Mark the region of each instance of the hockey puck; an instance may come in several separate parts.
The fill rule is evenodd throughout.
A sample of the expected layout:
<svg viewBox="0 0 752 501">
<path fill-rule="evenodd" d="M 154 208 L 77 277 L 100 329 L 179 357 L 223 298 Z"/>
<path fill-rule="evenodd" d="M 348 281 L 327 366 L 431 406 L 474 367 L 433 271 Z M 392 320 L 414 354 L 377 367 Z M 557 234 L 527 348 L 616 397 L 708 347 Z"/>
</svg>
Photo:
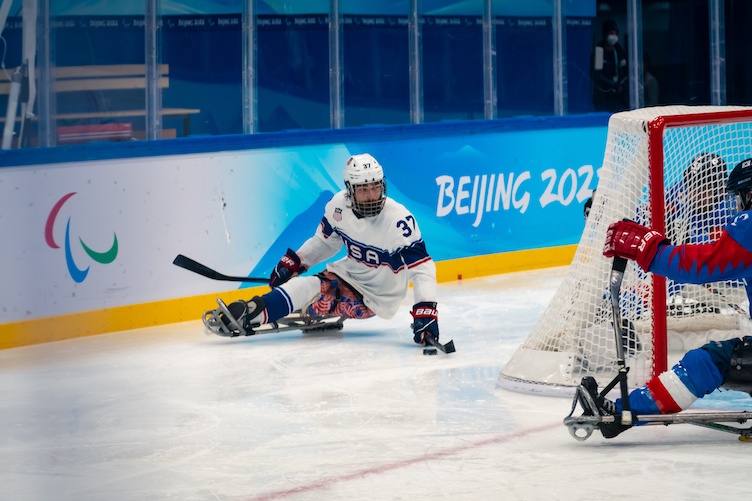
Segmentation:
<svg viewBox="0 0 752 501">
<path fill-rule="evenodd" d="M 424 348 L 423 350 L 423 354 L 426 355 L 436 355 L 437 353 L 437 349 L 435 348 Z"/>
</svg>

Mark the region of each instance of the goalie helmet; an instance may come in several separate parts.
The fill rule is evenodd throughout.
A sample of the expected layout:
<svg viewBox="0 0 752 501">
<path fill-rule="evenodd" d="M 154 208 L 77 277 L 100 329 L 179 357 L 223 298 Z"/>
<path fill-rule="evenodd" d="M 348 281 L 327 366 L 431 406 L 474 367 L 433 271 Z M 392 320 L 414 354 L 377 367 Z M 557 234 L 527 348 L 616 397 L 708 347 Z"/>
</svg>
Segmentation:
<svg viewBox="0 0 752 501">
<path fill-rule="evenodd" d="M 726 181 L 727 171 L 726 164 L 720 155 L 712 153 L 700 153 L 694 157 L 683 173 L 684 186 L 688 197 L 687 202 L 699 212 L 707 212 L 716 204 L 723 195 L 722 187 Z"/>
<path fill-rule="evenodd" d="M 740 211 L 749 210 L 752 206 L 752 158 L 749 158 L 736 165 L 729 176 L 727 184 L 727 192 L 737 197 L 737 205 Z"/>
<path fill-rule="evenodd" d="M 372 155 L 365 153 L 364 154 L 354 155 L 347 160 L 344 172 L 344 181 L 347 191 L 347 195 L 353 210 L 363 217 L 372 217 L 378 215 L 383 208 L 386 200 L 386 185 L 382 167 Z M 377 186 L 379 190 L 378 198 L 368 199 L 359 201 L 356 195 L 356 191 L 359 187 L 363 188 L 369 185 Z"/>
<path fill-rule="evenodd" d="M 694 157 L 683 173 L 684 183 L 689 188 L 702 184 L 710 185 L 725 179 L 726 173 L 726 165 L 721 156 L 713 153 L 700 153 Z"/>
</svg>

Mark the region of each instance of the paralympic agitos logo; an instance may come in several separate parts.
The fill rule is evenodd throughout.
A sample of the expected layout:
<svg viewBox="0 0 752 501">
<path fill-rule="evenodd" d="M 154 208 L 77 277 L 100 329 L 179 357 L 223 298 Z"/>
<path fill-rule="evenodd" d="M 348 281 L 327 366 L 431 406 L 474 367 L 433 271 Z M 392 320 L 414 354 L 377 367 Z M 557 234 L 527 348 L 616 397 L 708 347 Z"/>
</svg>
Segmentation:
<svg viewBox="0 0 752 501">
<path fill-rule="evenodd" d="M 78 267 L 73 258 L 71 247 L 71 217 L 68 217 L 66 225 L 64 247 L 66 263 L 70 276 L 75 282 L 80 283 L 84 281 L 88 274 L 90 266 L 83 269 Z M 62 207 L 76 192 L 71 192 L 61 198 L 54 206 L 48 216 L 45 227 L 45 241 L 50 248 L 57 249 L 61 247 L 54 241 L 53 230 L 58 215 Z M 92 249 L 78 236 L 78 241 L 87 255 L 96 262 L 102 264 L 108 264 L 114 261 L 117 256 L 118 250 L 118 245 L 117 236 L 113 231 L 113 243 L 110 249 L 104 252 L 98 252 Z"/>
</svg>

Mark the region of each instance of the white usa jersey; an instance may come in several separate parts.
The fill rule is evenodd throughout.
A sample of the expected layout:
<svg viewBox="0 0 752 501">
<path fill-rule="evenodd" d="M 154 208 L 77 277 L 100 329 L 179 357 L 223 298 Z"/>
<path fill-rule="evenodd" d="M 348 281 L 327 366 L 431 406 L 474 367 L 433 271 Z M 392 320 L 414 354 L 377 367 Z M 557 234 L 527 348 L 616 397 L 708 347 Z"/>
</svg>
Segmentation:
<svg viewBox="0 0 752 501">
<path fill-rule="evenodd" d="M 428 254 L 416 220 L 407 207 L 387 197 L 383 209 L 376 217 L 357 217 L 351 208 L 346 191 L 341 191 L 333 196 L 326 206 L 324 216 L 314 236 L 305 242 L 297 252 L 303 264 L 310 267 L 334 256 L 345 245 L 347 252 L 346 258 L 327 264 L 327 269 L 347 282 L 363 296 L 364 303 L 380 317 L 389 319 L 394 316 L 407 293 L 409 283 L 413 282 L 415 302 L 436 302 L 436 265 Z"/>
</svg>

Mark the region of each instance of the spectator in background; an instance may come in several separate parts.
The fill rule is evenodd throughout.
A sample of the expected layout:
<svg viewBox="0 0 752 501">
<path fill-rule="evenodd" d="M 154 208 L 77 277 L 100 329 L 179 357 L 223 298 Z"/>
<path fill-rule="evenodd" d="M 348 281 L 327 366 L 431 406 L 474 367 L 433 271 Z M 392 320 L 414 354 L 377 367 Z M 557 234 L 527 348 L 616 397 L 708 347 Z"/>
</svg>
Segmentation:
<svg viewBox="0 0 752 501">
<path fill-rule="evenodd" d="M 596 111 L 609 111 L 613 112 L 626 110 L 629 106 L 628 99 L 628 87 L 627 82 L 628 72 L 626 54 L 623 48 L 619 43 L 619 31 L 615 20 L 609 19 L 604 22 L 602 28 L 602 39 L 596 46 L 593 53 L 591 64 L 591 79 L 593 86 L 593 103 Z"/>
</svg>

